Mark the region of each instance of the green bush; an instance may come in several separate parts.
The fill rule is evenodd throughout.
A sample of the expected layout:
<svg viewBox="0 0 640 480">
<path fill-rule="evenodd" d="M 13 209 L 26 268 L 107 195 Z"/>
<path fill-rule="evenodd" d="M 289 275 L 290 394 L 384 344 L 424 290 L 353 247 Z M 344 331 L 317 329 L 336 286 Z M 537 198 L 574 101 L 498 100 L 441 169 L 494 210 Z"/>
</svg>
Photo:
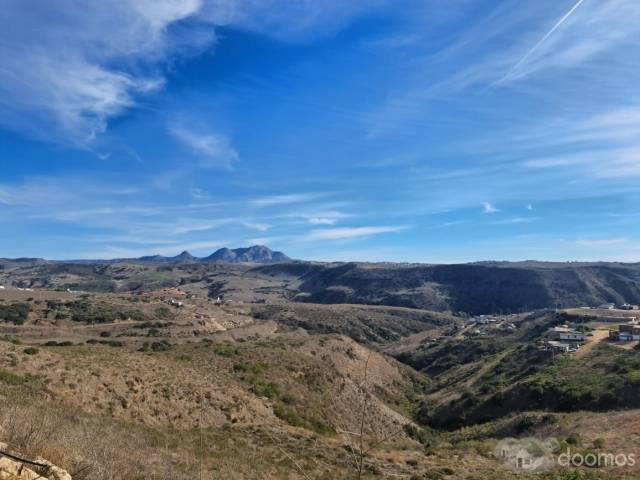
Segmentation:
<svg viewBox="0 0 640 480">
<path fill-rule="evenodd" d="M 8 305 L 0 305 L 0 320 L 3 321 L 13 323 L 16 325 L 20 325 L 24 324 L 32 307 L 27 303 L 15 303 Z"/>
<path fill-rule="evenodd" d="M 426 447 L 434 446 L 436 439 L 435 434 L 430 429 L 426 428 L 419 428 L 411 424 L 405 424 L 404 429 L 405 433 L 411 438 L 417 441 Z"/>
<path fill-rule="evenodd" d="M 231 357 L 239 354 L 239 349 L 228 344 L 215 344 L 213 347 L 213 351 L 218 355 L 225 357 Z"/>
<path fill-rule="evenodd" d="M 22 375 L 16 374 L 0 368 L 0 382 L 10 385 L 22 385 L 31 381 L 36 378 L 29 374 Z"/>
<path fill-rule="evenodd" d="M 263 382 L 258 380 L 253 382 L 253 384 L 250 389 L 251 392 L 260 397 L 265 397 L 271 399 L 278 397 L 280 394 L 280 387 L 276 384 L 272 382 Z"/>
<path fill-rule="evenodd" d="M 274 408 L 274 413 L 277 417 L 286 422 L 290 425 L 298 427 L 304 427 L 305 423 L 303 419 L 294 411 L 287 408 L 281 405 L 276 405 Z"/>
<path fill-rule="evenodd" d="M 39 349 L 34 347 L 28 347 L 24 349 L 23 352 L 28 355 L 35 355 L 39 353 Z"/>
<path fill-rule="evenodd" d="M 285 404 L 290 405 L 294 404 L 297 402 L 297 398 L 292 394 L 290 393 L 286 393 L 280 396 L 280 400 Z"/>
</svg>

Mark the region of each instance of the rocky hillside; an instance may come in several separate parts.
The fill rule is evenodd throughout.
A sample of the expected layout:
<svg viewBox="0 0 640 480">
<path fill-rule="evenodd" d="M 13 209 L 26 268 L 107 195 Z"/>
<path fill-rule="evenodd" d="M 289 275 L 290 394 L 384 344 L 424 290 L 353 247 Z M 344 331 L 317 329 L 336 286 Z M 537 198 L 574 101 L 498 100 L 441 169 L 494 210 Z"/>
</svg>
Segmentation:
<svg viewBox="0 0 640 480">
<path fill-rule="evenodd" d="M 102 262 L 50 262 L 38 260 L 0 260 L 0 285 L 28 288 L 56 288 L 97 292 L 127 292 L 179 286 L 192 292 L 207 293 L 214 298 L 220 296 L 244 302 L 255 303 L 287 300 L 298 303 L 382 305 L 445 312 L 462 312 L 472 314 L 528 311 L 546 308 L 593 306 L 608 302 L 623 303 L 640 303 L 640 264 L 602 263 L 589 264 L 569 263 L 552 264 L 535 262 L 432 265 L 292 262 L 283 254 L 258 246 L 245 249 L 222 249 L 207 258 L 196 258 L 185 252 L 175 257 L 146 257 L 142 259 Z"/>
<path fill-rule="evenodd" d="M 640 303 L 640 267 L 636 264 L 508 264 L 414 265 L 391 265 L 346 263 L 316 266 L 305 271 L 299 278 L 297 301 L 317 303 L 352 303 L 397 306 L 442 311 L 450 310 L 474 314 L 523 311 L 545 308 L 579 306 L 584 305 L 595 306 L 605 302 Z M 260 268 L 263 272 L 273 275 L 277 272 L 292 273 L 287 265 Z"/>
</svg>

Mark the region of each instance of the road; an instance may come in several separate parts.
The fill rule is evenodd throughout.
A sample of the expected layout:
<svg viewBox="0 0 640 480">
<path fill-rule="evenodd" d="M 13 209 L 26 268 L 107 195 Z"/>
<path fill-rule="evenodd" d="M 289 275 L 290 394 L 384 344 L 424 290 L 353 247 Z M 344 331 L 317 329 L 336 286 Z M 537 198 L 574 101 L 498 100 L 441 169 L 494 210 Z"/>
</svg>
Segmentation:
<svg viewBox="0 0 640 480">
<path fill-rule="evenodd" d="M 596 330 L 592 332 L 593 336 L 587 338 L 586 343 L 578 349 L 575 353 L 575 357 L 581 358 L 588 354 L 594 347 L 608 337 L 608 330 Z"/>
</svg>

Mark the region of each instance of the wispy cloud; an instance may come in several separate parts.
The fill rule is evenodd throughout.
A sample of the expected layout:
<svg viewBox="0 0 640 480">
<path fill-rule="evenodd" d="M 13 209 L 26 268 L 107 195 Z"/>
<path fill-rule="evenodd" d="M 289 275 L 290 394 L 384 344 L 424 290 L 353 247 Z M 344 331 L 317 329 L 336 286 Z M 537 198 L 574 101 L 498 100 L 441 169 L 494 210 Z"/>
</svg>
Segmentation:
<svg viewBox="0 0 640 480">
<path fill-rule="evenodd" d="M 493 206 L 491 203 L 487 202 L 483 202 L 482 207 L 483 205 L 483 213 L 487 214 L 491 214 L 499 212 L 500 210 Z"/>
<path fill-rule="evenodd" d="M 539 219 L 536 217 L 515 217 L 501 220 L 499 220 L 491 223 L 497 225 L 510 225 L 530 223 L 537 221 Z"/>
<path fill-rule="evenodd" d="M 328 229 L 317 229 L 302 238 L 305 240 L 311 241 L 322 240 L 340 240 L 371 236 L 387 233 L 397 233 L 408 229 L 410 227 L 404 226 L 367 226 L 365 227 L 348 227 Z"/>
<path fill-rule="evenodd" d="M 332 210 L 330 211 L 319 211 L 312 213 L 298 213 L 288 214 L 287 217 L 294 218 L 299 218 L 304 220 L 313 225 L 335 225 L 339 221 L 347 218 L 351 218 L 353 215 L 338 211 Z"/>
<path fill-rule="evenodd" d="M 73 142 L 84 146 L 106 129 L 106 122 L 136 103 L 135 95 L 156 91 L 163 85 L 163 79 L 148 69 L 138 68 L 136 73 L 111 66 L 120 62 L 134 64 L 161 60 L 170 49 L 167 32 L 170 25 L 194 15 L 201 8 L 198 0 L 166 2 L 144 2 L 124 3 L 112 1 L 94 2 L 63 0 L 55 6 L 47 3 L 10 1 L 4 4 L 0 18 L 2 68 L 0 74 L 0 120 L 6 127 L 29 132 L 40 137 Z"/>
<path fill-rule="evenodd" d="M 578 0 L 569 10 L 566 14 L 564 14 L 542 38 L 518 61 L 497 83 L 500 83 L 517 75 L 518 70 L 547 40 L 571 15 L 585 0 Z"/>
<path fill-rule="evenodd" d="M 0 73 L 0 123 L 7 127 L 51 140 L 74 143 L 80 146 L 87 146 L 106 129 L 108 122 L 138 103 L 140 95 L 156 92 L 164 86 L 163 68 L 170 58 L 190 56 L 211 47 L 215 39 L 215 27 L 228 25 L 290 40 L 304 40 L 310 35 L 325 35 L 342 27 L 352 19 L 386 2 L 379 0 L 346 3 L 335 0 L 324 2 L 299 2 L 294 5 L 283 0 L 263 2 L 226 0 L 177 0 L 124 2 L 116 0 L 91 1 L 61 0 L 55 4 L 33 0 L 4 2 L 0 17 L 0 57 L 4 61 Z M 217 140 L 208 139 L 199 146 L 206 150 L 217 150 Z M 191 19 L 190 28 L 178 28 Z"/>
<path fill-rule="evenodd" d="M 197 165 L 204 167 L 231 167 L 239 158 L 237 151 L 233 148 L 229 139 L 224 135 L 212 132 L 205 132 L 201 130 L 189 128 L 184 125 L 174 124 L 169 127 L 170 133 L 187 147 L 191 152 L 197 156 Z"/>
<path fill-rule="evenodd" d="M 563 2 L 501 2 L 477 17 L 470 26 L 436 54 L 428 53 L 420 57 L 408 56 L 408 65 L 398 64 L 397 69 L 403 75 L 395 81 L 396 90 L 389 93 L 386 99 L 364 118 L 371 136 L 375 138 L 400 132 L 405 136 L 430 125 L 424 118 L 429 105 L 447 101 L 473 101 L 479 90 L 491 98 L 505 91 L 525 91 L 532 97 L 547 98 L 556 95 L 560 101 L 576 92 L 588 90 L 599 97 L 605 96 L 623 102 L 633 101 L 638 93 L 629 86 L 637 82 L 638 74 L 631 61 L 640 43 L 636 27 L 640 19 L 640 4 L 623 0 L 611 0 L 606 2 L 574 0 L 569 7 Z M 547 82 L 542 87 L 532 82 Z M 564 75 L 561 82 L 556 81 L 559 75 Z"/>
<path fill-rule="evenodd" d="M 319 198 L 325 195 L 316 193 L 297 193 L 295 194 L 289 194 L 275 195 L 258 198 L 251 200 L 250 204 L 257 207 L 268 207 L 281 205 L 305 203 Z"/>
<path fill-rule="evenodd" d="M 580 239 L 575 241 L 576 245 L 587 247 L 611 247 L 624 245 L 630 243 L 630 239 L 625 237 L 615 237 L 613 238 L 596 238 Z"/>
</svg>

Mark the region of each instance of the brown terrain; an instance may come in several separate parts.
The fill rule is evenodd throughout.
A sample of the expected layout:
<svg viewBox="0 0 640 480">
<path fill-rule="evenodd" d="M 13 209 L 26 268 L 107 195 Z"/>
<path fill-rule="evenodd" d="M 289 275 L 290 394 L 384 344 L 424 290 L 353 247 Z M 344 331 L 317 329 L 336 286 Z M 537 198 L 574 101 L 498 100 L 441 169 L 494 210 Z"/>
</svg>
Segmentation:
<svg viewBox="0 0 640 480">
<path fill-rule="evenodd" d="M 350 479 L 373 478 L 438 479 L 509 479 L 514 475 L 494 453 L 495 444 L 506 437 L 555 437 L 565 447 L 582 452 L 597 450 L 640 454 L 639 404 L 640 354 L 634 345 L 609 343 L 605 327 L 582 309 L 497 315 L 496 323 L 474 326 L 463 312 L 381 304 L 315 303 L 300 298 L 300 287 L 319 266 L 296 264 L 259 267 L 190 264 L 176 266 L 129 263 L 111 265 L 6 265 L 0 274 L 0 373 L 0 438 L 6 450 L 26 459 L 46 459 L 76 479 L 200 478 L 251 479 Z M 550 326 L 569 321 L 595 329 L 588 342 L 575 354 L 557 358 L 543 355 L 536 346 Z M 521 478 L 637 478 L 637 470 L 628 466 L 617 468 L 557 468 L 539 476 L 520 471 Z M 619 402 L 607 407 L 604 398 L 616 378 Z M 533 400 L 531 390 L 546 398 L 545 389 L 558 389 L 546 401 Z M 4 471 L 14 467 L 0 454 L 0 479 Z M 494 404 L 497 393 L 504 400 L 498 409 Z"/>
</svg>

